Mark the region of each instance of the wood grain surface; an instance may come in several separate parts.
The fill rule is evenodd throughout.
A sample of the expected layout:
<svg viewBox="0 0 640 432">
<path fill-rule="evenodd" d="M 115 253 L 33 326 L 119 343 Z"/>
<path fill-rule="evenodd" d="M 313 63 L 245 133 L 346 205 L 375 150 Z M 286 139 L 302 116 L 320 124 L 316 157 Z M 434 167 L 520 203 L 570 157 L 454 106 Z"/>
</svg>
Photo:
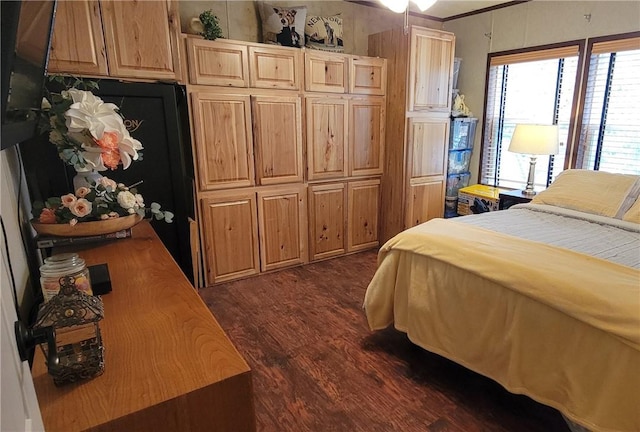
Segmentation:
<svg viewBox="0 0 640 432">
<path fill-rule="evenodd" d="M 250 369 L 162 244 L 148 222 L 144 221 L 133 228 L 133 238 L 113 241 L 91 248 L 76 250 L 88 265 L 108 262 L 113 291 L 104 297 L 105 317 L 101 322 L 105 352 L 105 373 L 97 378 L 56 388 L 45 368 L 42 353 L 37 349 L 32 373 L 46 431 L 114 430 L 129 431 L 224 430 L 255 430 Z"/>
<path fill-rule="evenodd" d="M 257 428 L 261 431 L 432 432 L 569 432 L 568 428 L 557 411 L 539 404 L 526 397 L 512 394 L 493 381 L 412 344 L 405 335 L 392 329 L 376 332 L 369 332 L 362 306 L 365 290 L 376 268 L 376 251 L 368 251 L 199 290 L 200 294 L 252 368 L 256 403 Z"/>
</svg>

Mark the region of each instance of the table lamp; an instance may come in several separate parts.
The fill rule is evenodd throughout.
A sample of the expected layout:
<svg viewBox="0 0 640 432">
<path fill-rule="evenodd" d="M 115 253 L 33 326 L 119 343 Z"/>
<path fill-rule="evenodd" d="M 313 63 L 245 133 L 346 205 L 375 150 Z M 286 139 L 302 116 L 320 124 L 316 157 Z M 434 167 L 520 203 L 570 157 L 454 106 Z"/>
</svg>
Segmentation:
<svg viewBox="0 0 640 432">
<path fill-rule="evenodd" d="M 534 180 L 536 159 L 537 155 L 550 155 L 557 154 L 559 150 L 558 131 L 557 125 L 523 124 L 517 124 L 508 149 L 511 152 L 530 155 L 530 164 L 528 178 L 526 188 L 523 192 L 524 195 L 531 196 L 536 195 L 533 188 Z"/>
</svg>

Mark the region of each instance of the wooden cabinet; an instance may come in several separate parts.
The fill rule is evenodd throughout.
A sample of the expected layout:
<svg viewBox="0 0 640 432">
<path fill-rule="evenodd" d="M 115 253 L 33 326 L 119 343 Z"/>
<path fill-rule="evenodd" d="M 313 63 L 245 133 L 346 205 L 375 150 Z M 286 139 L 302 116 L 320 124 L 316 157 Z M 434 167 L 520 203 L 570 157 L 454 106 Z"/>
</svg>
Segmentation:
<svg viewBox="0 0 640 432">
<path fill-rule="evenodd" d="M 303 173 L 302 156 L 303 148 L 302 135 L 301 104 L 299 96 L 251 96 L 252 107 L 256 164 L 256 174 L 259 183 L 263 185 L 282 183 L 303 182 Z"/>
<path fill-rule="evenodd" d="M 348 233 L 347 251 L 351 252 L 370 248 L 378 245 L 378 226 L 380 195 L 380 179 L 355 181 L 348 183 L 348 221 L 347 225 Z"/>
<path fill-rule="evenodd" d="M 329 258 L 378 246 L 379 235 L 381 175 L 383 171 L 386 115 L 386 60 L 296 49 L 225 40 L 208 41 L 187 36 L 184 46 L 187 53 L 192 134 L 197 173 L 196 195 L 199 201 L 208 285 L 321 259 Z M 239 249 L 226 258 L 220 255 L 226 248 Z M 245 231 L 244 236 L 235 231 L 241 227 Z"/>
<path fill-rule="evenodd" d="M 249 46 L 250 83 L 251 87 L 260 88 L 291 90 L 300 90 L 302 79 L 302 50 L 295 48 L 290 48 L 261 46 L 257 44 Z"/>
<path fill-rule="evenodd" d="M 307 174 L 309 180 L 345 177 L 348 157 L 347 149 L 348 145 L 349 103 L 348 99 L 328 96 L 306 96 L 306 126 L 307 148 Z"/>
<path fill-rule="evenodd" d="M 158 1 L 135 1 L 101 0 L 104 32 L 109 61 L 110 74 L 114 76 L 125 77 L 174 80 L 179 76 L 180 66 L 180 57 L 178 48 L 180 29 L 180 22 L 177 2 L 172 0 Z"/>
<path fill-rule="evenodd" d="M 380 58 L 362 57 L 352 57 L 349 62 L 350 66 L 350 93 L 377 95 L 385 95 L 387 83 L 386 64 L 385 59 Z"/>
<path fill-rule="evenodd" d="M 385 116 L 386 110 L 384 97 L 368 97 L 366 98 L 353 98 L 349 101 L 350 119 L 350 132 L 349 175 L 354 176 L 381 175 L 383 170 L 385 133 Z"/>
<path fill-rule="evenodd" d="M 232 95 L 216 93 L 199 89 L 190 92 L 193 129 L 193 138 L 195 146 L 195 156 L 199 189 L 204 191 L 224 188 L 250 186 L 254 184 L 254 166 L 251 121 L 250 97 L 242 95 Z"/>
<path fill-rule="evenodd" d="M 258 212 L 260 239 L 260 246 L 261 268 L 264 271 L 307 262 L 307 219 L 306 196 L 306 185 L 294 185 L 259 189 L 257 194 L 258 200 Z"/>
<path fill-rule="evenodd" d="M 427 221 L 431 219 L 443 216 L 444 208 L 444 196 L 443 192 L 442 181 L 432 181 L 420 182 L 415 180 L 411 180 L 408 189 L 408 199 L 405 223 L 406 228 L 412 227 Z"/>
<path fill-rule="evenodd" d="M 343 55 L 331 53 L 315 52 L 309 51 L 305 53 L 305 90 L 315 92 L 340 93 L 346 93 L 348 89 L 348 72 L 349 64 L 348 57 Z"/>
<path fill-rule="evenodd" d="M 447 162 L 447 153 L 446 149 L 441 143 L 448 142 L 449 130 L 449 119 L 446 117 L 415 117 L 409 119 L 408 152 L 408 170 L 409 178 L 413 179 L 428 178 L 436 178 L 443 181 L 446 174 Z"/>
<path fill-rule="evenodd" d="M 259 273 L 258 238 L 256 196 L 254 189 L 247 190 L 222 191 L 205 194 L 201 200 L 201 217 L 203 232 L 204 258 L 206 266 L 206 277 L 207 285 Z"/>
<path fill-rule="evenodd" d="M 248 47 L 244 44 L 221 40 L 211 41 L 190 37 L 186 39 L 187 48 L 189 79 L 192 84 L 238 87 L 249 87 Z"/>
<path fill-rule="evenodd" d="M 75 1 L 57 1 L 56 13 L 50 51 L 50 57 L 48 67 L 48 72 L 64 72 L 72 74 L 108 75 L 108 66 L 101 20 L 100 7 L 98 1 L 79 0 Z"/>
<path fill-rule="evenodd" d="M 115 77 L 145 79 L 178 80 L 181 74 L 179 45 L 180 25 L 177 0 L 137 1 L 99 0 L 99 2 L 63 0 L 58 3 L 58 11 L 60 18 L 55 20 L 52 44 L 52 61 L 49 66 L 49 72 L 58 73 L 74 73 L 91 74 Z"/>
<path fill-rule="evenodd" d="M 409 78 L 410 87 L 409 92 L 409 111 L 433 111 L 450 113 L 451 109 L 451 83 L 453 75 L 454 49 L 455 36 L 450 33 L 428 29 L 411 27 Z"/>
<path fill-rule="evenodd" d="M 380 237 L 382 243 L 406 228 L 435 217 L 442 217 L 444 208 L 444 195 L 446 184 L 448 136 L 455 37 L 452 33 L 412 26 L 408 35 L 400 29 L 391 30 L 369 36 L 369 55 L 386 58 L 393 78 L 388 84 L 387 92 L 384 170 L 381 187 L 381 205 L 385 210 L 382 214 Z"/>
<path fill-rule="evenodd" d="M 346 252 L 345 242 L 346 202 L 346 192 L 344 183 L 331 183 L 327 184 L 310 185 L 308 189 L 309 209 L 309 240 L 310 260 L 316 260 L 341 255 Z"/>
</svg>

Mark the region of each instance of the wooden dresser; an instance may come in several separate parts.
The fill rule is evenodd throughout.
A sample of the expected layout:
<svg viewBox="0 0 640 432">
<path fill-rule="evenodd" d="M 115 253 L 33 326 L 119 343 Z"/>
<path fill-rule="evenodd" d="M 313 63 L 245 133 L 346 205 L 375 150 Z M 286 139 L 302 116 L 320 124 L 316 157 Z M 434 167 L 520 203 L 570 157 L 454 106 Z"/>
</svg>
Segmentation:
<svg viewBox="0 0 640 432">
<path fill-rule="evenodd" d="M 52 377 L 47 374 L 42 351 L 36 350 L 32 373 L 45 428 L 48 432 L 65 431 L 255 431 L 255 419 L 250 368 L 229 340 L 194 288 L 190 284 L 148 223 L 144 221 L 133 228 L 133 237 L 75 250 L 90 265 L 108 262 L 113 291 L 104 296 L 105 317 L 101 323 L 105 353 L 105 373 L 93 379 L 60 387 L 54 386 Z"/>
</svg>

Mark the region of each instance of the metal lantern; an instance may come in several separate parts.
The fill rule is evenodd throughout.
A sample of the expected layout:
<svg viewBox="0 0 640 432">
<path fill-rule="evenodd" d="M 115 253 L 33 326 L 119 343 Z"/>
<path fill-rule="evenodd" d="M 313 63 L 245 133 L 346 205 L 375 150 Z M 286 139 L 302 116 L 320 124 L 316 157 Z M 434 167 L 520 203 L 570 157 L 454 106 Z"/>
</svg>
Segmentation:
<svg viewBox="0 0 640 432">
<path fill-rule="evenodd" d="M 47 352 L 51 349 L 41 345 L 45 355 L 48 371 L 53 376 L 54 382 L 57 385 L 94 377 L 102 374 L 104 370 L 104 352 L 99 325 L 99 321 L 103 318 L 104 310 L 101 298 L 86 294 L 77 289 L 74 276 L 62 276 L 60 280 L 60 292 L 53 297 L 46 303 L 41 306 L 35 328 L 53 327 L 55 334 L 55 354 Z"/>
</svg>

